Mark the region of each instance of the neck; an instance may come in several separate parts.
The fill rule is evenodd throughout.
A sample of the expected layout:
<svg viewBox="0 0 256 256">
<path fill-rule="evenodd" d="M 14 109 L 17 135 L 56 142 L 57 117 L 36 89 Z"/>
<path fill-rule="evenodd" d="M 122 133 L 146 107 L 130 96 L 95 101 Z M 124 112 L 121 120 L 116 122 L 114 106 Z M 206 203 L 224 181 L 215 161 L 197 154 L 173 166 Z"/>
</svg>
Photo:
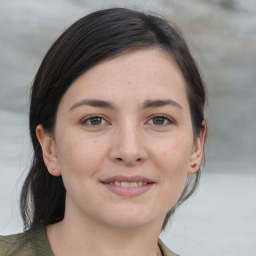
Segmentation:
<svg viewBox="0 0 256 256">
<path fill-rule="evenodd" d="M 109 226 L 90 221 L 77 222 L 77 218 L 71 218 L 65 216 L 64 220 L 54 225 L 47 226 L 47 234 L 52 248 L 56 256 L 75 255 L 79 256 L 82 255 L 95 255 L 102 256 L 109 255 L 116 256 L 121 254 L 123 256 L 133 255 L 148 256 L 160 256 L 161 254 L 158 244 L 158 238 L 160 231 L 162 222 L 150 224 L 137 227 L 128 227 L 122 228 Z"/>
</svg>

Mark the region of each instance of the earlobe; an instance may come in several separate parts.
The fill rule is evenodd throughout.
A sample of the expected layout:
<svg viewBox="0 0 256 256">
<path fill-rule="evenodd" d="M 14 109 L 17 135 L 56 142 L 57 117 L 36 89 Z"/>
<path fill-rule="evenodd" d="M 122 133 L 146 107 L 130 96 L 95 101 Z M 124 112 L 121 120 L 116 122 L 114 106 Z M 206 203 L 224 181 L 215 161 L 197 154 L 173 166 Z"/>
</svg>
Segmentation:
<svg viewBox="0 0 256 256">
<path fill-rule="evenodd" d="M 56 146 L 55 142 L 51 135 L 44 129 L 42 125 L 38 125 L 36 128 L 36 135 L 39 142 L 41 146 L 43 157 L 44 162 L 47 168 L 49 173 L 54 176 L 59 176 L 61 175 L 59 166 L 58 161 L 57 155 Z"/>
<path fill-rule="evenodd" d="M 188 174 L 190 174 L 194 173 L 198 171 L 202 160 L 203 155 L 204 141 L 205 136 L 206 132 L 206 122 L 204 121 L 203 120 L 202 125 L 203 127 L 200 132 L 194 143 L 193 149 L 191 153 L 190 164 L 189 168 L 188 169 Z"/>
</svg>

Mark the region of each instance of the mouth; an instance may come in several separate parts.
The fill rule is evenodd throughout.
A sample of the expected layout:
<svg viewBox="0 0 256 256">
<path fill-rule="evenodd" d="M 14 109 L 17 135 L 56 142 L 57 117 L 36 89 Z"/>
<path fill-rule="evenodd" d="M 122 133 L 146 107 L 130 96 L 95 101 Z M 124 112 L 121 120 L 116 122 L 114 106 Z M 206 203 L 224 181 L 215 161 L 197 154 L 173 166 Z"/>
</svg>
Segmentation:
<svg viewBox="0 0 256 256">
<path fill-rule="evenodd" d="M 155 183 L 155 182 L 147 178 L 139 176 L 129 177 L 119 176 L 115 176 L 106 179 L 101 182 L 108 190 L 120 196 L 137 196 L 142 194 L 148 191 L 152 188 Z"/>
<path fill-rule="evenodd" d="M 124 181 L 118 182 L 120 181 L 116 181 L 112 182 L 104 183 L 107 184 L 116 186 L 125 187 L 138 187 L 145 186 L 149 184 L 151 184 L 154 182 L 147 182 L 143 181 L 135 182 L 128 182 Z"/>
</svg>

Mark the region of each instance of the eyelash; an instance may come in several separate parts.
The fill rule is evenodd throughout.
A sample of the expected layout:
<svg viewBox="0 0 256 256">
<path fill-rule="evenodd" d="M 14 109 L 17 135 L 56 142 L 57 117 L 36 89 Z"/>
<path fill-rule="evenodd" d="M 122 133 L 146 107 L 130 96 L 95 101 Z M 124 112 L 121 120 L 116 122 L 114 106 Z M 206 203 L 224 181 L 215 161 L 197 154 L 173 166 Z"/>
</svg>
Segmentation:
<svg viewBox="0 0 256 256">
<path fill-rule="evenodd" d="M 83 120 L 82 123 L 84 125 L 98 127 L 102 125 L 103 125 L 102 122 L 104 119 L 105 123 L 105 124 L 109 124 L 109 122 L 107 122 L 105 118 L 99 115 L 92 115 L 94 116 L 90 116 Z M 101 120 L 101 123 L 99 124 L 93 125 L 92 123 L 88 124 L 87 122 L 91 122 L 94 118 L 95 119 L 97 118 Z"/>
<path fill-rule="evenodd" d="M 164 124 L 156 124 L 152 123 L 152 125 L 154 125 L 158 127 L 165 127 L 169 125 L 175 124 L 176 122 L 171 118 L 167 116 L 163 115 L 156 115 L 152 117 L 151 117 L 148 122 L 156 118 L 161 118 L 164 122 Z"/>
<path fill-rule="evenodd" d="M 84 125 L 98 127 L 105 124 L 109 124 L 109 122 L 103 117 L 99 115 L 92 115 L 94 116 L 90 116 L 83 120 L 82 123 Z M 150 123 L 152 124 L 150 125 L 154 125 L 158 127 L 163 127 L 177 123 L 173 120 L 173 119 L 167 116 L 163 115 L 156 115 L 152 117 L 146 122 L 149 123 L 152 121 L 157 118 L 161 118 L 164 123 L 162 124 L 158 124 Z M 98 119 L 100 122 L 100 124 L 93 124 L 91 123 L 92 121 L 94 119 Z M 102 124 L 102 121 L 106 122 Z M 91 122 L 89 123 L 87 122 Z"/>
</svg>

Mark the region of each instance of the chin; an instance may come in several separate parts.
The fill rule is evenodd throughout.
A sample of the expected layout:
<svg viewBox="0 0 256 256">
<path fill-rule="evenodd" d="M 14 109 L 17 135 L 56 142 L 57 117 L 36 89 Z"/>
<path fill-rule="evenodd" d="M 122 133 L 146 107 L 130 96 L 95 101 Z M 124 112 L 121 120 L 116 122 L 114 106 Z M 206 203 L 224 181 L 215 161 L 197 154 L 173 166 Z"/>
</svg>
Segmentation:
<svg viewBox="0 0 256 256">
<path fill-rule="evenodd" d="M 125 211 L 119 212 L 119 215 L 117 211 L 116 213 L 109 215 L 111 216 L 109 219 L 109 224 L 113 226 L 114 227 L 127 229 L 125 228 L 136 228 L 151 225 L 154 223 L 160 223 L 164 222 L 165 214 L 158 214 L 160 215 L 155 214 L 155 216 L 152 212 L 138 211 L 133 211 L 130 209 L 126 209 Z"/>
<path fill-rule="evenodd" d="M 125 229 L 130 229 L 137 228 L 141 227 L 146 226 L 152 222 L 143 220 L 140 219 L 130 218 L 128 219 L 121 219 L 115 220 L 111 222 L 111 226 L 116 228 Z"/>
</svg>

